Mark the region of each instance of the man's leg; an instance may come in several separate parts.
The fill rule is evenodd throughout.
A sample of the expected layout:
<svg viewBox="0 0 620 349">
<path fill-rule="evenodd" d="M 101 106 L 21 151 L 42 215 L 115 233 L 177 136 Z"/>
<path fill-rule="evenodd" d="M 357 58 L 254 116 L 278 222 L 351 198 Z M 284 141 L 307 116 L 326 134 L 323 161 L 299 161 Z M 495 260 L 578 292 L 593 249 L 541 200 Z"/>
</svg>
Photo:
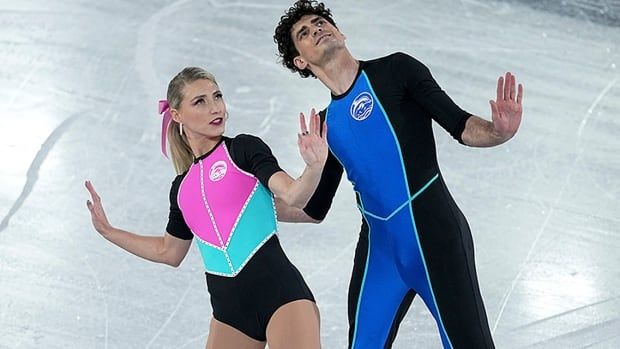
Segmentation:
<svg viewBox="0 0 620 349">
<path fill-rule="evenodd" d="M 369 232 L 368 226 L 364 223 L 356 251 L 352 276 L 349 288 L 349 348 L 353 349 L 378 348 L 389 348 L 395 337 L 400 324 L 415 295 L 403 282 L 400 277 L 392 258 L 393 257 L 386 245 L 386 239 L 372 239 L 373 231 Z M 382 234 L 378 231 L 373 233 Z M 369 233 L 371 238 L 369 243 Z"/>
<path fill-rule="evenodd" d="M 469 348 L 492 349 L 494 345 L 476 274 L 473 240 L 466 219 L 442 186 L 431 186 L 428 191 L 422 194 L 414 203 L 415 222 L 432 292 L 427 292 L 416 286 L 416 289 L 431 311 L 436 319 L 445 348 Z M 430 200 L 443 195 L 448 200 Z"/>
</svg>

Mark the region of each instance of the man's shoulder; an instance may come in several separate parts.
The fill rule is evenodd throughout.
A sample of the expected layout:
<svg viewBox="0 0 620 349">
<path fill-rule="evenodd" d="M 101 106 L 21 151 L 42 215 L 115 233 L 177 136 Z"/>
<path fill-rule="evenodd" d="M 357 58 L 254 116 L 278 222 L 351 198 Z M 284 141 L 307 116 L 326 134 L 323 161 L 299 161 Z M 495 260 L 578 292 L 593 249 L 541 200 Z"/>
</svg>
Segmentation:
<svg viewBox="0 0 620 349">
<path fill-rule="evenodd" d="M 402 52 L 398 51 L 400 52 L 395 52 L 388 55 L 372 59 L 365 62 L 368 65 L 384 64 L 394 62 L 400 62 L 408 60 L 415 59 L 415 58 L 410 55 L 406 53 Z"/>
<path fill-rule="evenodd" d="M 393 78 L 402 78 L 410 74 L 418 75 L 422 74 L 423 75 L 428 72 L 428 67 L 423 63 L 411 55 L 403 52 L 397 52 L 365 62 L 364 70 L 371 75 L 376 77 L 379 76 L 387 75 Z"/>
</svg>

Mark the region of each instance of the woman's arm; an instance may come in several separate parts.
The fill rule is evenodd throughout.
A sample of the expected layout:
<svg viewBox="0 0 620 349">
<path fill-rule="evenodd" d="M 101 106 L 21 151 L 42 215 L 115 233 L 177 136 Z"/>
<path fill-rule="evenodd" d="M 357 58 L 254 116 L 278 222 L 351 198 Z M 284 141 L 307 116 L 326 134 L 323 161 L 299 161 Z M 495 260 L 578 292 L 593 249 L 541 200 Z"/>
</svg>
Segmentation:
<svg viewBox="0 0 620 349">
<path fill-rule="evenodd" d="M 91 196 L 91 200 L 87 200 L 87 206 L 90 212 L 93 225 L 96 231 L 100 233 L 106 239 L 125 250 L 135 255 L 154 262 L 161 263 L 176 267 L 180 264 L 186 255 L 191 244 L 191 240 L 185 240 L 177 238 L 167 233 L 162 236 L 143 236 L 112 227 L 107 218 L 99 196 L 94 187 L 90 181 L 86 181 L 85 185 Z"/>
<path fill-rule="evenodd" d="M 302 209 L 295 207 L 290 206 L 285 203 L 279 198 L 275 198 L 275 203 L 277 216 L 277 220 L 281 222 L 296 223 L 321 223 L 321 220 L 318 220 L 311 217 Z"/>
<path fill-rule="evenodd" d="M 268 183 L 269 188 L 277 198 L 281 199 L 286 205 L 298 208 L 304 208 L 311 197 L 319 183 L 324 165 L 327 158 L 328 150 L 326 138 L 327 136 L 327 126 L 324 122 L 322 126 L 318 115 L 313 108 L 310 117 L 309 130 L 306 125 L 304 114 L 300 112 L 300 122 L 301 134 L 298 134 L 298 144 L 301 155 L 306 164 L 306 166 L 301 176 L 296 179 L 291 178 L 288 174 L 283 171 L 277 172 L 270 177 Z"/>
</svg>

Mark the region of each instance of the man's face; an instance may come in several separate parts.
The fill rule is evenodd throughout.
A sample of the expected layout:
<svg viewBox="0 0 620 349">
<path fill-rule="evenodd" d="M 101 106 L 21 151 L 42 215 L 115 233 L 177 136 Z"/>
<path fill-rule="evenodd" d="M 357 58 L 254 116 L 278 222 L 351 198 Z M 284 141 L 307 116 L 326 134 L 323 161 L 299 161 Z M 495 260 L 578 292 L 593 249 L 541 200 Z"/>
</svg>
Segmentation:
<svg viewBox="0 0 620 349">
<path fill-rule="evenodd" d="M 291 35 L 295 46 L 299 54 L 294 60 L 294 64 L 301 70 L 312 67 L 314 65 L 321 64 L 332 57 L 337 50 L 345 47 L 345 37 L 336 27 L 322 17 L 315 15 L 305 15 L 298 22 L 294 24 L 291 30 Z"/>
</svg>

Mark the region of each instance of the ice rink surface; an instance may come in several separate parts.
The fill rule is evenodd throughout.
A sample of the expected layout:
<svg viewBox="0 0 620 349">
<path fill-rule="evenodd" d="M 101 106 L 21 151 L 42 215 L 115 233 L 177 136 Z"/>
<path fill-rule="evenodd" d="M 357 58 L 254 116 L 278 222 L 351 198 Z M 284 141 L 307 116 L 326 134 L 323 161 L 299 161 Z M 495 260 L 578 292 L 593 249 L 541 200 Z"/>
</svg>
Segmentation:
<svg viewBox="0 0 620 349">
<path fill-rule="evenodd" d="M 143 261 L 106 242 L 91 228 L 83 180 L 92 179 L 115 226 L 143 234 L 162 235 L 167 221 L 169 185 L 175 174 L 171 165 L 159 152 L 160 119 L 155 111 L 170 78 L 184 66 L 199 65 L 216 74 L 229 108 L 228 135 L 252 132 L 269 143 L 282 166 L 294 177 L 304 168 L 296 147 L 297 113 L 326 106 L 330 95 L 317 80 L 303 80 L 278 65 L 272 36 L 277 20 L 292 1 L 79 1 L 0 1 L 0 8 L 0 327 L 0 348 L 204 348 L 211 312 L 200 257 L 195 246 L 178 269 Z M 472 149 L 459 144 L 440 128 L 436 128 L 439 162 L 451 192 L 470 222 L 475 242 L 478 276 L 497 348 L 620 348 L 620 1 L 339 1 L 327 1 L 355 57 L 366 60 L 398 51 L 408 52 L 429 66 L 438 82 L 462 108 L 488 119 L 497 77 L 509 70 L 525 85 L 524 118 L 519 134 L 507 144 L 489 149 Z M 321 225 L 281 224 L 280 237 L 284 247 L 313 290 L 321 311 L 323 348 L 346 348 L 346 295 L 360 221 L 349 182 L 343 179 L 331 212 Z M 394 348 L 441 348 L 436 325 L 421 301 L 417 298 L 402 325 Z"/>
</svg>

